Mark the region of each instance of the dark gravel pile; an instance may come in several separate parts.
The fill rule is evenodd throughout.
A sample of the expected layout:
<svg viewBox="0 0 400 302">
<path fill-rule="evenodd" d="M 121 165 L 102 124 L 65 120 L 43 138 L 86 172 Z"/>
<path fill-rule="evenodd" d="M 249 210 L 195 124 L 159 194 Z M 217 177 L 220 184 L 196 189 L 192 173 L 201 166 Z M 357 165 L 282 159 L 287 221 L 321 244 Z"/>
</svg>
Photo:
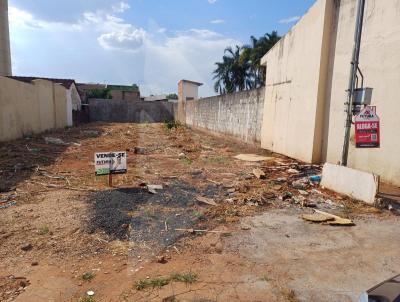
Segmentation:
<svg viewBox="0 0 400 302">
<path fill-rule="evenodd" d="M 196 196 L 200 195 L 208 197 L 213 197 L 217 194 L 215 187 L 206 188 L 204 191 L 200 191 L 194 187 L 181 182 L 174 182 L 156 194 L 150 194 L 145 188 L 118 189 L 107 191 L 96 192 L 90 195 L 88 199 L 89 206 L 88 219 L 86 228 L 89 233 L 99 232 L 103 232 L 108 235 L 110 239 L 129 240 L 133 241 L 135 246 L 143 246 L 149 249 L 169 246 L 186 233 L 174 230 L 177 228 L 192 228 L 202 218 L 200 206 L 196 204 Z"/>
</svg>

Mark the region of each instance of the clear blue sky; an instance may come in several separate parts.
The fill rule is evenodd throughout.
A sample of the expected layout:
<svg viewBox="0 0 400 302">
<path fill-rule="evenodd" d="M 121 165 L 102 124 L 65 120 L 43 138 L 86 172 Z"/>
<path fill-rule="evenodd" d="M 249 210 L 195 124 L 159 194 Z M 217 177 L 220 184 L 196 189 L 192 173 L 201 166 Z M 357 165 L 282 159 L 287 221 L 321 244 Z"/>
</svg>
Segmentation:
<svg viewBox="0 0 400 302">
<path fill-rule="evenodd" d="M 215 62 L 222 57 L 224 48 L 231 45 L 248 43 L 250 35 L 259 36 L 277 29 L 282 36 L 302 16 L 315 0 L 126 0 L 122 1 L 98 0 L 9 0 L 9 9 L 13 70 L 15 75 L 30 75 L 67 78 L 73 78 L 80 82 L 94 82 L 116 84 L 127 84 L 138 83 L 143 95 L 176 92 L 178 80 L 184 78 L 205 83 L 200 92 L 202 96 L 212 95 L 212 72 Z"/>
</svg>

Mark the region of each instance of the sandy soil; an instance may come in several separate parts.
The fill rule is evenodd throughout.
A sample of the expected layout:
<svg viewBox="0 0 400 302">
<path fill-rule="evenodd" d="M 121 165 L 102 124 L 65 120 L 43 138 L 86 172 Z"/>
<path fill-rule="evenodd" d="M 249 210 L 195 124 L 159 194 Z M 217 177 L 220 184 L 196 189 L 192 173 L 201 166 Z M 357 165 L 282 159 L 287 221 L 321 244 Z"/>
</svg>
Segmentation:
<svg viewBox="0 0 400 302">
<path fill-rule="evenodd" d="M 181 127 L 170 130 L 159 124 L 91 124 L 85 126 L 28 138 L 0 145 L 0 301 L 293 301 L 355 301 L 360 292 L 397 273 L 400 269 L 400 262 L 396 254 L 400 244 L 398 232 L 399 219 L 393 215 L 357 203 L 307 183 L 302 191 L 294 187 L 292 183 L 319 172 L 321 167 L 311 166 L 234 141 Z M 93 152 L 128 150 L 128 174 L 114 176 L 114 188 L 107 187 L 107 177 L 94 177 Z M 355 227 L 337 227 L 307 223 L 300 218 L 301 214 L 313 212 L 308 206 L 315 206 L 322 210 L 353 219 Z M 234 159 L 239 153 L 252 153 L 269 157 L 268 161 L 250 162 Z M 44 137 L 61 138 L 67 145 L 46 144 Z M 164 185 L 157 194 L 149 194 L 145 184 Z M 252 174 L 255 167 L 266 173 L 266 179 L 258 179 Z M 212 199 L 218 206 L 212 206 L 200 201 L 198 197 Z M 89 290 L 95 292 L 92 300 L 86 295 Z M 195 233 L 191 229 L 208 231 Z"/>
</svg>

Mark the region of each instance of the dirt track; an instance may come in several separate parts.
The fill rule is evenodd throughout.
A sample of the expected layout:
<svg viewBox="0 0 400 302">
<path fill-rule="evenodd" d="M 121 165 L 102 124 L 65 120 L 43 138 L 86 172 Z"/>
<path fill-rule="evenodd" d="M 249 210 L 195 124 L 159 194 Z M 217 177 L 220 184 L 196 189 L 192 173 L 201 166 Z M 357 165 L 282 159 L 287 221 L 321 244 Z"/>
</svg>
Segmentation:
<svg viewBox="0 0 400 302">
<path fill-rule="evenodd" d="M 8 207 L 0 210 L 0 301 L 80 301 L 89 289 L 95 292 L 94 301 L 351 301 L 362 291 L 398 272 L 400 267 L 396 252 L 400 246 L 397 218 L 309 185 L 305 197 L 292 187 L 292 182 L 318 172 L 320 167 L 303 165 L 293 160 L 229 140 L 182 128 L 170 130 L 159 124 L 93 124 L 8 143 L 0 144 L 0 204 Z M 93 152 L 128 150 L 128 173 L 114 177 L 114 189 L 107 188 L 107 177 L 94 177 Z M 355 227 L 333 227 L 325 225 L 312 225 L 299 218 L 300 214 L 313 211 L 304 207 L 310 201 L 318 208 L 354 219 Z M 173 281 L 161 288 L 137 290 L 134 283 L 174 273 L 194 272 L 198 279 L 192 283 Z M 271 157 L 268 161 L 254 163 L 233 159 L 239 153 L 253 153 Z M 154 195 L 146 191 L 145 184 L 161 184 L 165 188 Z M 68 145 L 45 144 L 44 136 L 62 138 Z M 251 173 L 255 167 L 266 172 L 266 179 L 257 179 Z M 197 200 L 198 196 L 212 199 L 219 205 L 210 206 Z M 213 233 L 189 233 L 177 229 L 217 230 Z M 94 273 L 91 281 L 81 280 L 85 272 Z M 134 147 L 142 147 L 140 154 L 135 154 Z M 162 263 L 157 262 L 157 256 L 163 256 Z M 287 173 L 292 168 L 298 173 Z"/>
</svg>

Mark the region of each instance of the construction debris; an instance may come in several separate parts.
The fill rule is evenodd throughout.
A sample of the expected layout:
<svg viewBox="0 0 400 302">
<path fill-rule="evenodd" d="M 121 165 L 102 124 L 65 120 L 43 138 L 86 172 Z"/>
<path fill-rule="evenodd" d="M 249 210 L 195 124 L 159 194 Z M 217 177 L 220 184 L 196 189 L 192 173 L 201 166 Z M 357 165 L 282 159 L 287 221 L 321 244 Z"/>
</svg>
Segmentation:
<svg viewBox="0 0 400 302">
<path fill-rule="evenodd" d="M 134 147 L 134 153 L 137 154 L 141 155 L 145 155 L 147 152 L 146 148 L 142 147 Z"/>
<path fill-rule="evenodd" d="M 299 190 L 305 190 L 307 187 L 306 181 L 302 180 L 299 180 L 292 182 L 292 187 Z"/>
<path fill-rule="evenodd" d="M 330 225 L 335 226 L 333 225 L 342 226 L 352 226 L 355 224 L 352 220 L 344 218 L 328 213 L 318 210 L 313 210 L 316 212 L 313 214 L 304 214 L 302 215 L 302 219 L 316 223 L 321 223 L 323 222 Z"/>
<path fill-rule="evenodd" d="M 313 175 L 309 177 L 309 181 L 313 183 L 320 183 L 321 181 L 321 176 L 319 175 Z"/>
<path fill-rule="evenodd" d="M 149 193 L 153 194 L 157 194 L 157 190 L 163 190 L 163 186 L 161 185 L 147 185 L 147 189 Z"/>
<path fill-rule="evenodd" d="M 254 154 L 240 154 L 234 157 L 234 158 L 239 160 L 251 162 L 257 162 L 271 160 L 275 159 L 271 157 L 266 157 Z"/>
<path fill-rule="evenodd" d="M 266 175 L 261 169 L 257 168 L 258 169 L 253 169 L 253 174 L 259 179 L 265 179 L 266 177 Z"/>
<path fill-rule="evenodd" d="M 24 251 L 29 251 L 33 249 L 33 245 L 30 243 L 28 244 L 26 244 L 21 247 L 21 250 Z"/>
<path fill-rule="evenodd" d="M 193 234 L 198 233 L 207 233 L 224 234 L 231 234 L 231 232 L 223 231 L 207 230 L 191 229 L 193 228 L 187 229 L 181 229 L 177 228 L 179 229 L 175 229 L 175 231 L 179 231 L 191 233 Z"/>
<path fill-rule="evenodd" d="M 69 144 L 58 138 L 50 137 L 44 137 L 46 143 L 48 144 L 61 145 L 65 146 L 69 145 Z"/>
<path fill-rule="evenodd" d="M 334 220 L 334 218 L 326 216 L 326 215 L 315 213 L 311 214 L 303 214 L 302 217 L 303 220 L 310 221 L 316 223 L 326 222 L 332 220 Z"/>
<path fill-rule="evenodd" d="M 91 137 L 98 137 L 100 135 L 100 131 L 94 130 L 83 130 L 85 131 L 81 131 L 81 133 Z"/>
<path fill-rule="evenodd" d="M 200 202 L 208 204 L 208 205 L 217 206 L 217 205 L 213 199 L 211 199 L 204 197 L 200 196 L 196 196 L 196 200 Z"/>
<path fill-rule="evenodd" d="M 94 294 L 94 291 L 87 291 L 87 295 L 90 296 L 94 296 L 95 292 Z"/>
</svg>

